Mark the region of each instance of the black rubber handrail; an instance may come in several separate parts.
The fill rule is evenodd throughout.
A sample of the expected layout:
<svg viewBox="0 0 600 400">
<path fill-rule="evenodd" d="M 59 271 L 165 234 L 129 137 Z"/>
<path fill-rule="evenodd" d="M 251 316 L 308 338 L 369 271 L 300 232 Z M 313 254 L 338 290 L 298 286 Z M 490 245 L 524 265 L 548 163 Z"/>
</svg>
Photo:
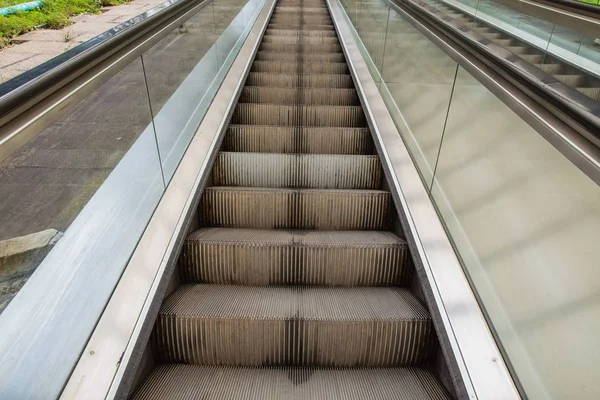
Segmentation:
<svg viewBox="0 0 600 400">
<path fill-rule="evenodd" d="M 119 25 L 32 69 L 0 85 L 0 117 L 35 98 L 44 97 L 44 93 L 51 94 L 76 78 L 83 71 L 87 70 L 143 35 L 158 29 L 197 5 L 209 0 L 170 0 Z"/>
<path fill-rule="evenodd" d="M 559 81 L 555 78 L 487 39 L 470 30 L 468 26 L 445 15 L 422 0 L 390 0 L 399 7 L 416 14 L 421 19 L 427 21 L 462 47 L 476 53 L 482 58 L 516 78 L 520 83 L 541 99 L 552 105 L 560 114 L 552 113 L 564 121 L 568 120 L 575 122 L 576 130 L 596 147 L 600 147 L 600 104 L 576 90 Z"/>
</svg>

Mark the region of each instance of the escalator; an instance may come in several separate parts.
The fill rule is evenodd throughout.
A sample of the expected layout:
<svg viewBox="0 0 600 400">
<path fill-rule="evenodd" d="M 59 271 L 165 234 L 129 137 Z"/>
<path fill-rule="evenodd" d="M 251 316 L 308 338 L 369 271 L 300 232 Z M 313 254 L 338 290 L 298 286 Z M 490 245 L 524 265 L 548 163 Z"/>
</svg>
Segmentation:
<svg viewBox="0 0 600 400">
<path fill-rule="evenodd" d="M 596 101 L 600 101 L 600 78 L 547 53 L 544 49 L 539 49 L 518 38 L 511 35 L 479 19 L 477 19 L 465 12 L 448 4 L 439 3 L 436 8 L 469 28 L 478 34 L 500 46 L 543 71 L 566 85 L 571 87 L 590 98 Z"/>
<path fill-rule="evenodd" d="M 150 342 L 154 362 L 150 373 L 140 379 L 132 399 L 353 398 L 446 399 L 452 397 L 440 374 L 440 349 L 430 314 L 426 306 L 383 172 L 355 87 L 324 0 L 280 0 L 275 8 L 247 78 L 198 209 L 199 228 L 188 235 L 179 260 L 177 282 L 161 306 Z"/>
</svg>

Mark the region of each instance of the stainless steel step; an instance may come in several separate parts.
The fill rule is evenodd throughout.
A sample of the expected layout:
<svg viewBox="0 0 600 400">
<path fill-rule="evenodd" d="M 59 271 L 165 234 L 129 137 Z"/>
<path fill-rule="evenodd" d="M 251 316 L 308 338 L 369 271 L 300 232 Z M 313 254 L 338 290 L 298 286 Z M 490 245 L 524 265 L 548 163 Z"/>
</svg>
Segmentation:
<svg viewBox="0 0 600 400">
<path fill-rule="evenodd" d="M 327 88 L 354 88 L 352 77 L 348 74 L 288 74 L 262 73 L 250 72 L 245 85 L 252 86 L 287 87 L 304 87 Z"/>
<path fill-rule="evenodd" d="M 309 74 L 348 74 L 349 71 L 346 63 L 319 62 L 317 61 L 299 61 L 291 60 L 289 61 L 255 61 L 252 66 L 251 71 L 256 72 L 282 73 Z"/>
<path fill-rule="evenodd" d="M 334 30 L 328 30 L 318 31 L 314 30 L 308 31 L 293 30 L 285 29 L 266 29 L 264 37 L 273 36 L 280 36 L 303 37 L 331 37 L 337 39 L 336 34 Z"/>
<path fill-rule="evenodd" d="M 327 36 L 319 35 L 321 36 L 287 35 L 278 35 L 266 34 L 263 38 L 263 43 L 272 43 L 295 44 L 334 44 L 339 43 L 337 38 L 332 36 Z"/>
<path fill-rule="evenodd" d="M 535 64 L 537 64 L 542 63 L 543 59 L 543 55 L 535 54 L 520 54 L 519 57 L 530 63 Z"/>
<path fill-rule="evenodd" d="M 204 192 L 199 210 L 201 220 L 206 226 L 240 228 L 273 229 L 357 230 L 387 230 L 390 226 L 390 217 L 393 210 L 392 200 L 389 192 L 374 190 L 295 189 L 224 187 L 207 187 Z"/>
<path fill-rule="evenodd" d="M 409 257 L 407 243 L 390 232 L 366 231 L 330 231 L 272 230 L 217 228 L 203 228 L 192 233 L 186 239 L 180 260 L 180 273 L 183 283 L 235 284 L 259 286 L 276 285 L 373 286 L 404 285 L 410 281 L 410 270 L 404 267 Z"/>
<path fill-rule="evenodd" d="M 260 45 L 259 50 L 264 51 L 270 51 L 284 53 L 341 53 L 342 51 L 340 44 L 322 44 L 304 45 L 298 44 L 294 45 L 292 44 L 270 43 L 264 43 L 264 42 Z"/>
<path fill-rule="evenodd" d="M 239 101 L 243 103 L 277 104 L 286 105 L 296 105 L 300 104 L 309 105 L 327 105 L 350 106 L 357 106 L 361 104 L 355 89 L 339 88 L 304 88 L 300 87 L 296 88 L 251 86 L 246 86 L 242 91 Z"/>
<path fill-rule="evenodd" d="M 224 139 L 224 151 L 275 153 L 299 153 L 322 154 L 373 154 L 373 142 L 368 128 L 334 128 L 312 127 L 286 127 L 251 125 L 230 125 Z"/>
<path fill-rule="evenodd" d="M 231 400 L 244 400 L 248 399 L 265 400 L 317 400 L 345 400 L 349 399 L 372 400 L 388 399 L 405 400 L 449 400 L 450 397 L 432 373 L 425 369 L 413 368 L 332 369 L 310 368 L 238 368 L 172 364 L 158 367 L 134 396 L 133 400 L 204 400 L 208 399 Z"/>
<path fill-rule="evenodd" d="M 505 48 L 514 54 L 520 55 L 527 54 L 531 54 L 532 50 L 532 49 L 525 46 L 505 46 Z"/>
<path fill-rule="evenodd" d="M 293 12 L 297 13 L 298 12 L 313 13 L 321 12 L 328 13 L 327 7 L 321 4 L 313 6 L 307 6 L 303 7 L 299 6 L 291 6 L 279 5 L 274 12 Z M 283 3 L 278 3 L 281 4 Z"/>
<path fill-rule="evenodd" d="M 366 122 L 362 107 L 358 106 L 342 106 L 284 105 L 259 104 L 245 103 L 238 103 L 233 115 L 232 123 L 237 124 L 251 124 L 266 125 L 295 126 L 299 125 L 306 126 L 356 127 L 366 127 Z"/>
<path fill-rule="evenodd" d="M 343 53 L 302 53 L 304 54 L 296 53 L 284 53 L 268 51 L 261 51 L 259 50 L 255 58 L 256 61 L 278 61 L 287 62 L 291 61 L 318 62 L 346 62 Z"/>
<path fill-rule="evenodd" d="M 182 285 L 163 303 L 156 322 L 156 341 L 161 361 L 207 365 L 250 366 L 310 366 L 349 367 L 358 365 L 366 367 L 414 366 L 422 362 L 432 353 L 434 343 L 434 329 L 429 313 L 406 288 L 382 288 L 262 287 L 196 284 Z"/>
<path fill-rule="evenodd" d="M 589 88 L 577 87 L 579 88 L 575 88 L 580 92 L 593 99 L 597 101 L 600 101 L 600 88 L 596 87 L 587 87 Z"/>
<path fill-rule="evenodd" d="M 558 64 L 535 64 L 537 67 L 550 74 L 560 74 L 560 73 L 562 69 L 562 65 Z"/>
<path fill-rule="evenodd" d="M 311 188 L 334 189 L 377 189 L 381 188 L 382 171 L 378 156 L 374 155 L 335 155 L 313 154 L 287 154 L 232 152 L 219 152 L 212 173 L 214 186 L 233 186 L 279 188 Z"/>
<path fill-rule="evenodd" d="M 268 28 L 280 29 L 284 28 L 286 29 L 309 30 L 333 30 L 334 26 L 330 24 L 304 24 L 298 23 L 280 22 L 275 23 L 269 23 Z"/>
<path fill-rule="evenodd" d="M 573 87 L 582 86 L 585 84 L 585 78 L 583 75 L 577 74 L 554 74 L 553 76 L 560 81 L 568 85 Z"/>
</svg>

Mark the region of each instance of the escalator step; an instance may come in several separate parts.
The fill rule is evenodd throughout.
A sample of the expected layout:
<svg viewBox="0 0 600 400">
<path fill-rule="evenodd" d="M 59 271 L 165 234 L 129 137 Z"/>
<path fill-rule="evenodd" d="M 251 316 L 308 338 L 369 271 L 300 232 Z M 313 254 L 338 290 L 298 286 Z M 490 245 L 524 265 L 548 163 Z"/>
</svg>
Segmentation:
<svg viewBox="0 0 600 400">
<path fill-rule="evenodd" d="M 309 53 L 303 54 L 297 53 L 285 53 L 283 54 L 279 52 L 269 51 L 262 51 L 258 50 L 255 61 L 278 61 L 287 62 L 291 61 L 332 62 L 346 62 L 343 53 Z"/>
<path fill-rule="evenodd" d="M 272 43 L 265 43 L 263 42 L 260 46 L 259 50 L 264 51 L 269 51 L 285 53 L 341 53 L 342 51 L 340 44 L 317 44 L 311 45 Z"/>
<path fill-rule="evenodd" d="M 373 154 L 373 143 L 368 128 L 333 128 L 311 127 L 286 127 L 251 125 L 230 125 L 224 140 L 224 150 L 242 152 L 281 153 L 337 154 Z"/>
<path fill-rule="evenodd" d="M 341 106 L 287 105 L 265 104 L 238 103 L 233 115 L 232 123 L 239 124 L 275 125 L 290 126 L 295 126 L 299 125 L 306 126 L 357 127 L 366 127 L 366 120 L 361 106 Z"/>
<path fill-rule="evenodd" d="M 582 87 L 577 87 L 576 89 L 580 92 L 584 94 L 594 100 L 599 101 L 600 101 L 600 88 L 596 87 L 590 87 L 586 88 Z"/>
<path fill-rule="evenodd" d="M 537 67 L 541 69 L 545 72 L 554 75 L 560 74 L 560 73 L 562 69 L 562 65 L 558 64 L 536 64 Z"/>
<path fill-rule="evenodd" d="M 382 171 L 378 155 L 335 155 L 313 154 L 286 154 L 231 152 L 219 152 L 213 170 L 212 176 L 214 186 L 232 186 L 276 188 L 311 188 L 334 189 L 379 189 L 381 185 Z"/>
<path fill-rule="evenodd" d="M 532 49 L 525 46 L 505 46 L 505 48 L 514 54 L 521 55 L 527 54 L 531 54 Z"/>
<path fill-rule="evenodd" d="M 308 30 L 332 30 L 334 29 L 333 25 L 329 24 L 316 24 L 312 25 L 304 24 L 297 24 L 286 22 L 280 23 L 269 23 L 268 28 L 279 29 L 285 29 Z"/>
<path fill-rule="evenodd" d="M 243 103 L 271 104 L 292 105 L 296 104 L 313 105 L 359 106 L 360 102 L 358 95 L 355 89 L 339 88 L 288 88 L 252 86 L 247 86 L 243 88 L 239 101 Z"/>
<path fill-rule="evenodd" d="M 267 29 L 264 38 L 271 36 L 280 36 L 303 37 L 329 37 L 337 39 L 336 33 L 332 30 L 316 31 L 305 31 L 282 29 Z"/>
<path fill-rule="evenodd" d="M 351 75 L 337 74 L 288 74 L 262 73 L 250 72 L 245 84 L 249 86 L 292 87 L 304 87 L 327 88 L 354 88 Z"/>
<path fill-rule="evenodd" d="M 303 12 L 308 13 L 326 13 L 328 16 L 328 11 L 327 7 L 326 7 L 321 4 L 317 5 L 304 7 L 298 6 L 285 6 L 279 5 L 274 11 L 275 14 L 280 12 L 284 13 L 288 12 L 293 13 Z M 281 2 L 278 4 L 282 4 Z"/>
<path fill-rule="evenodd" d="M 249 399 L 282 400 L 328 399 L 335 400 L 350 399 L 373 400 L 385 399 L 408 400 L 449 400 L 450 397 L 431 372 L 419 368 L 357 369 L 285 368 L 246 368 L 212 367 L 178 364 L 159 366 L 134 396 L 133 400 L 202 400 L 209 399 L 232 400 Z"/>
<path fill-rule="evenodd" d="M 255 61 L 252 66 L 251 71 L 256 72 L 283 73 L 310 74 L 348 74 L 349 70 L 346 63 L 319 62 L 311 61 L 297 62 L 272 61 Z"/>
<path fill-rule="evenodd" d="M 188 283 L 201 283 L 253 285 L 374 286 L 403 285 L 410 283 L 410 275 L 403 272 L 408 256 L 407 243 L 390 232 L 366 231 L 299 231 L 217 228 L 203 228 L 189 235 L 184 245 L 180 262 L 181 281 Z"/>
<path fill-rule="evenodd" d="M 272 229 L 363 230 L 387 230 L 390 225 L 390 215 L 394 210 L 390 193 L 385 191 L 369 190 L 300 189 L 247 188 L 237 187 L 210 187 L 205 189 L 199 210 L 201 220 L 210 226 L 218 227 Z"/>
<path fill-rule="evenodd" d="M 537 64 L 542 63 L 543 59 L 543 55 L 535 54 L 519 54 L 519 57 L 530 63 L 535 64 Z"/>
<path fill-rule="evenodd" d="M 379 367 L 412 366 L 424 361 L 432 352 L 435 341 L 433 325 L 428 312 L 406 288 L 353 287 L 349 288 L 301 287 L 261 287 L 195 284 L 180 286 L 163 304 L 157 318 L 156 329 L 158 351 L 161 361 L 209 365 L 248 366 L 276 366 Z"/>
<path fill-rule="evenodd" d="M 338 38 L 331 36 L 311 36 L 293 35 L 295 36 L 287 35 L 278 35 L 266 34 L 263 38 L 263 43 L 273 43 L 296 44 L 334 44 L 339 43 Z"/>
<path fill-rule="evenodd" d="M 583 75 L 577 74 L 554 74 L 553 76 L 560 81 L 572 87 L 583 86 L 585 82 L 585 78 Z"/>
</svg>

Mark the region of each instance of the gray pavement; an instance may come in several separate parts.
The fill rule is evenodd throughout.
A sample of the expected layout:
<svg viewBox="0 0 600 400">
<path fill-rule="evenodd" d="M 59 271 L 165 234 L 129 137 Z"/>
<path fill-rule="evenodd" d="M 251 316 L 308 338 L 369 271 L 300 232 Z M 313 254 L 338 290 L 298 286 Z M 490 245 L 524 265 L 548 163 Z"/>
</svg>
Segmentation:
<svg viewBox="0 0 600 400">
<path fill-rule="evenodd" d="M 0 83 L 7 81 L 24 72 L 104 32 L 109 29 L 138 15 L 164 2 L 164 0 L 135 0 L 123 5 L 103 8 L 101 14 L 95 15 L 81 15 L 71 18 L 73 24 L 59 30 L 51 30 L 43 29 L 32 31 L 18 37 L 13 40 L 14 45 L 0 51 Z"/>
<path fill-rule="evenodd" d="M 150 100 L 152 104 L 152 112 L 156 115 L 164 104 L 236 15 L 244 2 L 240 0 L 218 0 L 219 7 L 208 7 L 186 23 L 187 31 L 183 33 L 175 30 L 143 55 L 150 96 L 146 89 L 141 60 L 137 59 L 63 116 L 0 164 L 0 240 L 16 237 L 51 228 L 64 232 L 141 133 L 151 122 Z M 214 15 L 218 20 L 213 23 Z"/>
</svg>

